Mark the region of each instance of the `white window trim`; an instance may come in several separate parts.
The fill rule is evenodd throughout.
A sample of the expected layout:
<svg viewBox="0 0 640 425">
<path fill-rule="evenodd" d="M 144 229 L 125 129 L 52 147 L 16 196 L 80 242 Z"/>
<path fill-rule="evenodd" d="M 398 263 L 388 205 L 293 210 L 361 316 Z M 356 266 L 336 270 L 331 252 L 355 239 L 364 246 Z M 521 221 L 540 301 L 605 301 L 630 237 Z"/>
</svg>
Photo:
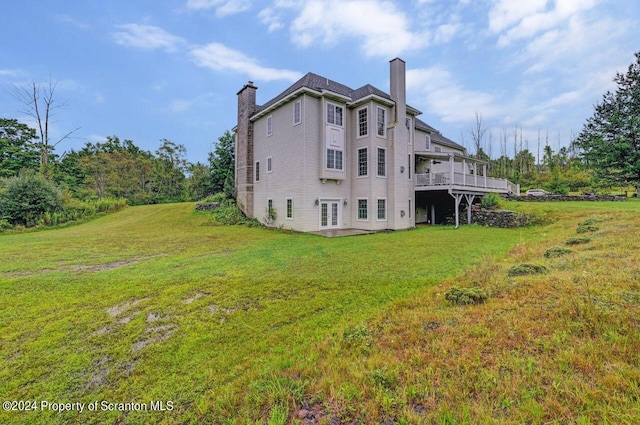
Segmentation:
<svg viewBox="0 0 640 425">
<path fill-rule="evenodd" d="M 267 157 L 267 168 L 266 173 L 272 173 L 273 170 L 272 161 L 273 163 L 271 155 L 270 157 Z"/>
<path fill-rule="evenodd" d="M 375 211 L 376 217 L 376 221 L 381 222 L 387 221 L 388 213 L 388 207 L 387 198 L 379 197 L 380 198 L 376 198 L 376 207 Z M 385 205 L 384 214 L 384 218 L 382 219 L 379 218 L 379 202 L 380 200 L 384 200 Z"/>
<path fill-rule="evenodd" d="M 431 149 L 431 139 L 430 134 L 427 134 L 425 140 L 425 149 L 426 151 L 430 151 Z"/>
<path fill-rule="evenodd" d="M 331 148 L 326 148 L 325 151 L 325 170 L 328 171 L 333 171 L 344 172 L 345 164 L 344 165 L 345 157 L 344 151 L 343 149 Z M 335 155 L 334 158 L 334 168 L 329 168 L 328 165 L 328 160 L 329 152 L 330 150 L 336 152 L 341 152 L 342 156 L 341 161 L 341 168 L 336 168 L 335 166 L 337 161 L 335 159 Z"/>
<path fill-rule="evenodd" d="M 369 213 L 369 207 L 368 198 L 364 197 L 360 197 L 362 198 L 356 198 L 356 221 L 364 222 L 368 222 L 370 214 Z M 360 210 L 359 203 L 362 200 L 366 201 L 367 205 L 367 218 L 365 219 L 360 218 L 360 213 L 359 215 Z"/>
<path fill-rule="evenodd" d="M 293 220 L 294 212 L 294 207 L 293 198 L 291 197 L 287 197 L 285 203 L 285 212 L 286 220 Z M 288 204 L 290 200 L 291 202 L 291 215 L 289 218 L 288 213 Z"/>
<path fill-rule="evenodd" d="M 356 162 L 357 160 L 356 169 L 356 178 L 365 178 L 369 177 L 369 157 L 368 153 L 369 151 L 368 147 L 361 147 L 363 148 L 358 148 L 356 153 L 357 155 Z M 362 150 L 366 150 L 366 172 L 364 175 L 360 175 L 360 151 Z"/>
<path fill-rule="evenodd" d="M 388 110 L 385 108 L 378 106 L 376 106 L 376 113 L 375 118 L 376 128 L 375 133 L 377 137 L 382 138 L 386 138 L 387 136 L 387 124 Z M 383 133 L 381 136 L 378 132 L 379 118 L 378 116 L 380 114 L 377 112 L 380 110 L 384 111 Z"/>
<path fill-rule="evenodd" d="M 331 125 L 336 127 L 343 128 L 344 127 L 345 117 L 345 107 L 342 105 L 335 103 L 326 101 L 325 112 L 325 122 L 327 125 Z M 340 108 L 342 111 L 342 123 L 340 124 L 330 123 L 328 120 L 328 106 L 332 106 L 334 108 Z M 335 114 L 334 112 L 334 116 L 335 118 Z"/>
<path fill-rule="evenodd" d="M 298 100 L 294 102 L 293 107 L 293 126 L 301 125 L 302 121 L 302 104 L 301 100 Z M 298 109 L 298 121 L 296 121 L 296 106 Z"/>
<path fill-rule="evenodd" d="M 273 132 L 273 117 L 272 115 L 268 115 L 266 119 L 266 136 L 268 137 L 272 136 Z"/>
<path fill-rule="evenodd" d="M 273 199 L 274 198 L 268 198 L 267 201 L 267 206 L 266 211 L 268 216 L 269 215 L 270 216 L 273 211 L 274 213 L 275 209 Z"/>
<path fill-rule="evenodd" d="M 256 183 L 261 181 L 260 176 L 260 161 L 256 161 L 254 165 L 254 182 L 256 182 Z"/>
<path fill-rule="evenodd" d="M 387 154 L 387 150 L 386 148 L 381 146 L 377 146 L 376 149 L 375 165 L 376 173 L 376 177 L 386 179 L 387 177 L 387 162 L 388 157 Z M 385 173 L 384 175 L 380 175 L 378 166 L 379 166 L 379 150 L 384 150 L 385 154 L 385 164 L 384 169 Z"/>
<path fill-rule="evenodd" d="M 356 110 L 356 131 L 357 139 L 368 137 L 369 125 L 369 121 L 368 106 L 366 106 Z M 366 110 L 367 112 L 367 120 L 366 124 L 365 133 L 364 135 L 360 135 L 360 111 L 362 110 Z"/>
</svg>

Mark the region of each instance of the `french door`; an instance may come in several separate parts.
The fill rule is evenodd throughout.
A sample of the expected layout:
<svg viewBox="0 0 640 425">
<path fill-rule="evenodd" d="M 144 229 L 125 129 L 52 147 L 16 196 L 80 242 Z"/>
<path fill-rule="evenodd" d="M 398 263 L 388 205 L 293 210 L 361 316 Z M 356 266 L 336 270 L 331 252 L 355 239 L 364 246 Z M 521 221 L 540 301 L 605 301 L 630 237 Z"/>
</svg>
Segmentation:
<svg viewBox="0 0 640 425">
<path fill-rule="evenodd" d="M 320 200 L 320 228 L 325 229 L 340 228 L 340 214 L 341 200 Z"/>
</svg>

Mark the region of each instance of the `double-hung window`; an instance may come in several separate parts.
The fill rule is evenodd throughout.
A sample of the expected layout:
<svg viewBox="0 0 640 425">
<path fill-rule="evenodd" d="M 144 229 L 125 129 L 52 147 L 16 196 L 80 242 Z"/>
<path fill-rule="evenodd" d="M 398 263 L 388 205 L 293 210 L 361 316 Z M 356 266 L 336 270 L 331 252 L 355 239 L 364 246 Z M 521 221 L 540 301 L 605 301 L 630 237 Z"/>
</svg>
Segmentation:
<svg viewBox="0 0 640 425">
<path fill-rule="evenodd" d="M 364 221 L 368 220 L 368 200 L 366 199 L 358 199 L 358 220 L 362 220 Z"/>
<path fill-rule="evenodd" d="M 378 148 L 377 151 L 377 176 L 380 177 L 386 177 L 386 149 L 384 148 Z"/>
<path fill-rule="evenodd" d="M 289 219 L 293 219 L 293 199 L 291 198 L 287 198 L 286 201 L 286 218 Z"/>
<path fill-rule="evenodd" d="M 293 124 L 296 125 L 301 123 L 301 101 L 299 100 L 295 102 L 294 101 L 293 110 Z"/>
<path fill-rule="evenodd" d="M 359 109 L 358 112 L 358 137 L 362 137 L 367 136 L 368 132 L 368 108 L 364 107 L 366 108 Z"/>
<path fill-rule="evenodd" d="M 431 138 L 429 134 L 427 134 L 425 140 L 425 147 L 426 151 L 429 151 L 431 147 Z"/>
<path fill-rule="evenodd" d="M 386 135 L 386 110 L 382 108 L 377 108 L 377 135 L 383 137 Z"/>
<path fill-rule="evenodd" d="M 327 151 L 327 169 L 332 170 L 343 170 L 343 151 L 341 150 L 328 148 Z"/>
<path fill-rule="evenodd" d="M 383 221 L 386 220 L 387 216 L 386 209 L 386 199 L 384 198 L 380 198 L 378 199 L 377 200 L 377 220 Z"/>
<path fill-rule="evenodd" d="M 338 126 L 343 126 L 343 107 L 333 104 L 327 103 L 327 123 L 332 124 Z"/>
<path fill-rule="evenodd" d="M 368 150 L 365 146 L 365 148 L 362 148 L 358 149 L 358 177 L 368 176 Z"/>
</svg>

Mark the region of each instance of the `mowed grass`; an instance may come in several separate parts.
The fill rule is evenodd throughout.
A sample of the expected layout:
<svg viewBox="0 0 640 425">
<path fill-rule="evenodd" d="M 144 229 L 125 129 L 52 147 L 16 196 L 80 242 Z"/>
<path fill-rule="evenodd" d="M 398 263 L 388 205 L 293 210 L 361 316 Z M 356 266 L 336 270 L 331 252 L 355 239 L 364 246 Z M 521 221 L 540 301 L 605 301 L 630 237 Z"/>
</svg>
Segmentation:
<svg viewBox="0 0 640 425">
<path fill-rule="evenodd" d="M 544 213 L 557 220 L 551 225 L 522 229 L 423 227 L 411 231 L 332 239 L 256 228 L 212 226 L 206 214 L 195 213 L 193 203 L 136 207 L 80 225 L 57 230 L 0 236 L 0 399 L 9 400 L 92 403 L 171 402 L 172 411 L 110 411 L 57 413 L 52 411 L 0 412 L 1 423 L 304 423 L 336 423 L 374 423 L 388 421 L 411 423 L 478 423 L 477 419 L 509 423 L 576 420 L 592 412 L 615 423 L 636 412 L 638 400 L 638 364 L 628 362 L 630 350 L 639 351 L 637 323 L 638 266 L 636 232 L 639 203 L 576 203 L 515 206 Z M 576 375 L 572 364 L 588 355 L 597 372 L 606 371 L 614 396 L 592 382 L 595 372 L 582 380 L 601 391 L 576 409 L 561 397 Z M 545 258 L 544 250 L 576 235 L 577 223 L 598 216 L 602 230 L 568 258 Z M 444 302 L 443 292 L 453 285 L 485 288 L 491 299 L 482 306 L 452 307 Z M 505 268 L 535 259 L 553 272 L 545 276 L 506 278 Z M 599 326 L 603 308 L 593 300 L 595 288 L 617 314 L 604 314 L 611 323 L 606 341 Z M 615 362 L 604 362 L 609 348 L 625 345 Z M 579 351 L 565 353 L 563 369 L 557 370 L 558 351 L 567 346 Z M 604 254 L 616 259 L 623 263 L 601 260 Z M 586 263 L 590 279 L 581 276 Z"/>
</svg>

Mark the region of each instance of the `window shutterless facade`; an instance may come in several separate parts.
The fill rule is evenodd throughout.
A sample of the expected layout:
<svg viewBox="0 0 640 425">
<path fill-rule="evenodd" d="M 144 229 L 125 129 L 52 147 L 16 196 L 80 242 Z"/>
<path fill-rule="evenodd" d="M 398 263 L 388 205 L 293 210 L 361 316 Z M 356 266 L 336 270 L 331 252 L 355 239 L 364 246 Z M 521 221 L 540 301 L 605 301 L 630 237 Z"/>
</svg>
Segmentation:
<svg viewBox="0 0 640 425">
<path fill-rule="evenodd" d="M 273 125 L 273 118 L 272 116 L 268 116 L 267 119 L 267 136 L 271 136 L 272 135 Z"/>
<path fill-rule="evenodd" d="M 368 135 L 368 109 L 366 106 L 365 108 L 359 109 L 358 112 L 358 137 L 363 137 Z"/>
<path fill-rule="evenodd" d="M 338 126 L 343 126 L 343 108 L 337 104 L 327 103 L 327 123 L 332 124 Z"/>
<path fill-rule="evenodd" d="M 255 181 L 258 182 L 260 181 L 260 163 L 258 160 L 255 164 Z"/>
<path fill-rule="evenodd" d="M 427 134 L 425 140 L 425 148 L 428 152 L 431 148 L 431 140 L 430 135 Z"/>
<path fill-rule="evenodd" d="M 293 219 L 293 199 L 291 198 L 287 198 L 286 201 L 286 218 L 290 220 Z"/>
<path fill-rule="evenodd" d="M 327 161 L 326 168 L 329 170 L 343 170 L 343 151 L 336 149 L 327 149 Z"/>
<path fill-rule="evenodd" d="M 384 221 L 387 219 L 386 204 L 386 198 L 378 198 L 377 201 L 377 220 L 380 221 Z"/>
<path fill-rule="evenodd" d="M 368 175 L 368 149 L 366 148 L 361 148 L 359 149 L 358 150 L 358 177 L 364 177 Z"/>
<path fill-rule="evenodd" d="M 378 148 L 377 151 L 377 176 L 380 177 L 386 177 L 386 149 L 384 148 Z"/>
<path fill-rule="evenodd" d="M 271 173 L 272 171 L 272 157 L 268 157 L 267 160 L 267 173 Z"/>
<path fill-rule="evenodd" d="M 358 218 L 356 218 L 360 221 L 368 221 L 368 199 L 364 198 L 363 199 L 359 199 L 357 200 L 358 208 Z"/>
<path fill-rule="evenodd" d="M 301 100 L 294 102 L 293 109 L 293 124 L 296 125 L 301 123 Z"/>
<path fill-rule="evenodd" d="M 378 107 L 377 110 L 377 135 L 383 137 L 386 135 L 386 110 Z"/>
</svg>

